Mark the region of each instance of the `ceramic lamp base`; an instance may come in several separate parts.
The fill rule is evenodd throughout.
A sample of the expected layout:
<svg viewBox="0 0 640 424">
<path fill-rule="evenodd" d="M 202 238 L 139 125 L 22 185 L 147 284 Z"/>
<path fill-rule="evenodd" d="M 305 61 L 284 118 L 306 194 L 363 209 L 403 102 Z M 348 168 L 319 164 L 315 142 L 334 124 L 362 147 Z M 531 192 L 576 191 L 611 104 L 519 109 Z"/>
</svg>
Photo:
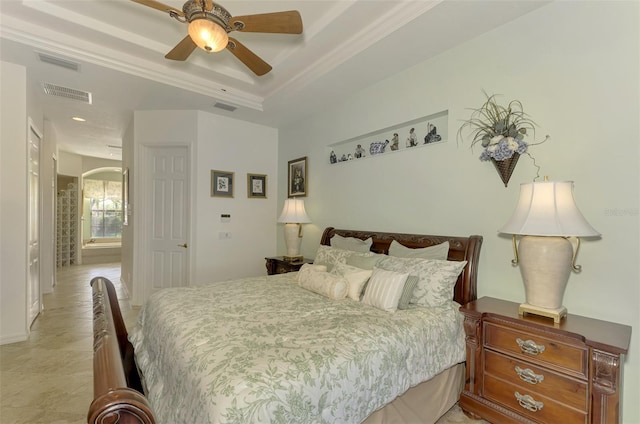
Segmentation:
<svg viewBox="0 0 640 424">
<path fill-rule="evenodd" d="M 558 308 L 553 309 L 536 306 L 525 303 L 519 305 L 519 315 L 523 316 L 527 313 L 550 318 L 553 318 L 555 324 L 559 324 L 562 318 L 567 315 L 567 311 L 566 307 L 562 306 Z"/>
<path fill-rule="evenodd" d="M 285 260 L 289 261 L 285 258 L 302 258 L 300 255 L 300 247 L 302 238 L 301 235 L 301 228 L 300 224 L 294 223 L 286 223 L 284 227 L 284 231 L 286 250 L 286 256 L 284 254 Z"/>
</svg>

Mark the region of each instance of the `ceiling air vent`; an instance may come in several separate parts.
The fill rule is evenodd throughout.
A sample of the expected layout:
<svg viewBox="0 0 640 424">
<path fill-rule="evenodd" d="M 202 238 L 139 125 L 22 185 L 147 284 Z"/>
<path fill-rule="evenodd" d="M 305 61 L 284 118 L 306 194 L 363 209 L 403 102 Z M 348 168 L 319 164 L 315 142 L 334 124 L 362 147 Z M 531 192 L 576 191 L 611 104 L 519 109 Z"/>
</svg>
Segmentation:
<svg viewBox="0 0 640 424">
<path fill-rule="evenodd" d="M 49 95 L 80 101 L 88 104 L 92 104 L 92 97 L 91 93 L 75 89 L 65 87 L 45 82 L 43 84 L 44 92 Z"/>
<path fill-rule="evenodd" d="M 66 69 L 71 70 L 78 72 L 81 66 L 78 63 L 74 62 L 54 56 L 49 55 L 42 53 L 37 53 L 39 60 L 42 62 L 61 67 Z"/>
<path fill-rule="evenodd" d="M 232 112 L 236 110 L 237 108 L 237 107 L 226 104 L 220 102 L 216 102 L 214 105 L 214 107 L 222 109 L 228 111 Z"/>
</svg>

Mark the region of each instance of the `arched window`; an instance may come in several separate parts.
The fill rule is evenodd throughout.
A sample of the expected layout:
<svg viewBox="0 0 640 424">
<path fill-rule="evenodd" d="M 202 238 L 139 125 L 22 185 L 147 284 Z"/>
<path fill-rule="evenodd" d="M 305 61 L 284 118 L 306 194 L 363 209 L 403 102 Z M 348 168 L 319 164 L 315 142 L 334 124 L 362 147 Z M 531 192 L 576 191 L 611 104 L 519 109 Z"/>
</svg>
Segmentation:
<svg viewBox="0 0 640 424">
<path fill-rule="evenodd" d="M 123 211 L 122 204 L 122 178 L 120 173 L 113 172 L 113 173 L 104 172 L 90 175 L 84 177 L 83 188 L 83 201 L 85 213 L 84 218 L 84 239 L 117 239 L 121 238 L 122 232 Z M 85 222 L 89 219 L 89 223 Z"/>
</svg>

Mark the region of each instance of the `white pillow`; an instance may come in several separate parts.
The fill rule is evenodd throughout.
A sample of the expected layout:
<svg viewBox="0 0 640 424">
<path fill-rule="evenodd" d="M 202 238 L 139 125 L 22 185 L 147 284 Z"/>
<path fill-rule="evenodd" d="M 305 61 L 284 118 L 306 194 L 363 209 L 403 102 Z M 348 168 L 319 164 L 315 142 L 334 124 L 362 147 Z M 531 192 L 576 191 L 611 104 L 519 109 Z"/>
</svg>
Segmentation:
<svg viewBox="0 0 640 424">
<path fill-rule="evenodd" d="M 331 246 L 336 248 L 354 251 L 357 252 L 369 252 L 373 241 L 371 237 L 365 240 L 357 238 L 351 237 L 343 237 L 339 235 L 335 234 L 330 240 Z"/>
<path fill-rule="evenodd" d="M 418 282 L 414 290 L 410 303 L 422 306 L 439 306 L 445 304 L 453 299 L 453 290 L 458 277 L 466 265 L 467 261 L 449 261 L 413 258 L 400 258 L 389 256 L 380 260 L 376 266 L 384 269 L 397 272 L 404 272 L 418 276 Z"/>
<path fill-rule="evenodd" d="M 343 277 L 326 272 L 316 271 L 303 273 L 299 281 L 299 285 L 304 288 L 315 293 L 320 294 L 331 299 L 338 300 L 343 299 L 346 297 L 348 289 L 348 282 Z"/>
<path fill-rule="evenodd" d="M 314 264 L 318 264 L 327 266 L 328 271 L 331 271 L 333 267 L 338 263 L 346 263 L 348 257 L 353 255 L 364 256 L 372 256 L 376 254 L 372 252 L 366 252 L 362 253 L 323 245 L 319 245 L 314 262 Z"/>
<path fill-rule="evenodd" d="M 390 243 L 389 252 L 389 256 L 408 258 L 437 259 L 435 260 L 446 260 L 448 256 L 449 246 L 449 242 L 447 241 L 440 244 L 423 248 L 409 248 L 394 240 Z"/>
<path fill-rule="evenodd" d="M 334 274 L 339 275 L 345 278 L 349 285 L 347 297 L 354 300 L 359 301 L 364 286 L 371 276 L 372 274 L 372 270 L 367 270 L 344 264 L 339 263 L 332 269 L 331 273 Z"/>
<path fill-rule="evenodd" d="M 399 301 L 401 296 L 407 279 L 409 275 L 408 273 L 399 273 L 378 268 L 374 268 L 363 298 L 361 302 L 389 312 L 394 312 L 397 310 Z"/>
</svg>

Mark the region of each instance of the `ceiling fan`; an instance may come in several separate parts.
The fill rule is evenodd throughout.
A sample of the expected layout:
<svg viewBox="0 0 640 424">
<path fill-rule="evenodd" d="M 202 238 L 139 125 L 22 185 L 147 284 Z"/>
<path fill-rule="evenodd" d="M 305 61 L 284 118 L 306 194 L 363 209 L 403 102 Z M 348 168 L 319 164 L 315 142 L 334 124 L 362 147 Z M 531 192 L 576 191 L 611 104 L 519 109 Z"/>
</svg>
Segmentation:
<svg viewBox="0 0 640 424">
<path fill-rule="evenodd" d="M 258 76 L 268 73 L 273 68 L 236 39 L 228 36 L 231 31 L 265 33 L 302 34 L 302 20 L 298 11 L 289 11 L 241 16 L 233 17 L 225 8 L 211 0 L 188 0 L 184 3 L 182 11 L 154 0 L 131 0 L 137 3 L 165 12 L 180 22 L 189 24 L 188 35 L 173 48 L 165 57 L 172 60 L 185 61 L 197 46 L 208 52 L 218 52 L 225 48 L 228 50 Z"/>
</svg>

